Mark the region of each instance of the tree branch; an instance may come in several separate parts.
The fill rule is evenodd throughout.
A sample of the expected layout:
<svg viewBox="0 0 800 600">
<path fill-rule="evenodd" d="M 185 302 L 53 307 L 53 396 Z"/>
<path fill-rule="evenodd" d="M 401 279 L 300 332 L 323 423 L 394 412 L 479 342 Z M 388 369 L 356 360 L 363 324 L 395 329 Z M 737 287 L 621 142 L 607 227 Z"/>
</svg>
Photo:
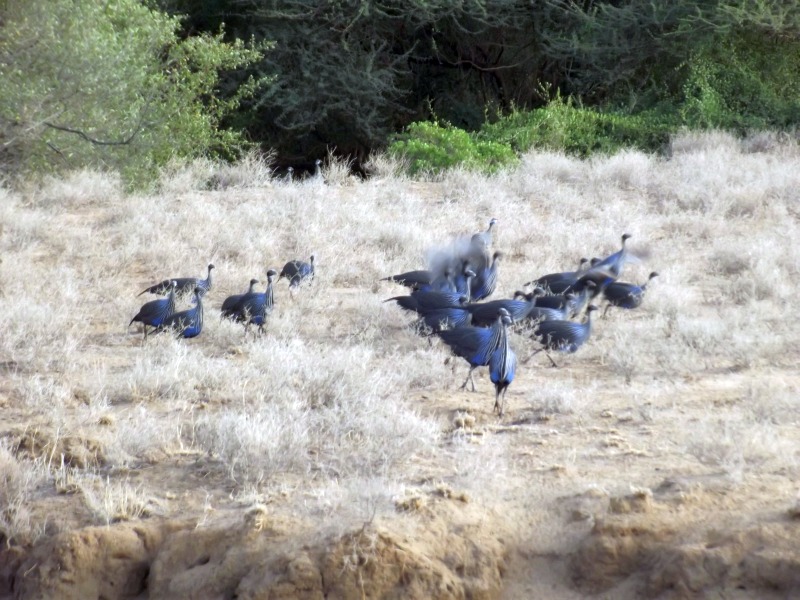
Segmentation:
<svg viewBox="0 0 800 600">
<path fill-rule="evenodd" d="M 89 136 L 83 131 L 63 126 L 58 125 L 48 122 L 43 122 L 44 125 L 57 130 L 75 134 L 96 145 L 109 146 L 117 146 L 130 144 L 141 129 L 141 122 L 129 137 L 123 140 L 111 141 L 98 140 Z"/>
</svg>

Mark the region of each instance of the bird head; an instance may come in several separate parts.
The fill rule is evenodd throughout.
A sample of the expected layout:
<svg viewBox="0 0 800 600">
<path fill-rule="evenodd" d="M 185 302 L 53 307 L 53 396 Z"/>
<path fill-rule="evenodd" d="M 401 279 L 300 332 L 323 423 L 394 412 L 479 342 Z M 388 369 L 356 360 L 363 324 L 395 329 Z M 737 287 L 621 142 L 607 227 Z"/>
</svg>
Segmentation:
<svg viewBox="0 0 800 600">
<path fill-rule="evenodd" d="M 493 261 L 495 262 L 502 258 L 504 256 L 502 252 L 498 251 L 495 251 L 493 255 Z"/>
<path fill-rule="evenodd" d="M 654 271 L 655 272 L 651 272 L 648 278 L 648 280 L 651 280 L 656 277 L 660 274 Z"/>
<path fill-rule="evenodd" d="M 268 279 L 270 283 L 278 273 L 275 269 L 270 269 L 266 272 Z M 283 277 L 282 273 L 280 277 Z"/>
<path fill-rule="evenodd" d="M 258 280 L 254 278 L 250 280 L 250 285 L 251 287 L 259 283 L 259 280 Z"/>
<path fill-rule="evenodd" d="M 623 234 L 621 238 L 622 242 L 623 247 L 624 246 L 627 239 L 631 238 L 633 236 L 630 234 L 627 233 Z"/>
<path fill-rule="evenodd" d="M 491 230 L 493 226 L 497 224 L 498 222 L 499 221 L 495 218 L 492 218 L 489 222 L 489 230 Z"/>
<path fill-rule="evenodd" d="M 208 270 L 210 271 L 215 268 L 214 264 L 209 263 L 208 266 Z"/>
<path fill-rule="evenodd" d="M 310 257 L 310 264 L 313 265 L 314 265 L 315 258 L 315 254 L 311 254 Z"/>
</svg>

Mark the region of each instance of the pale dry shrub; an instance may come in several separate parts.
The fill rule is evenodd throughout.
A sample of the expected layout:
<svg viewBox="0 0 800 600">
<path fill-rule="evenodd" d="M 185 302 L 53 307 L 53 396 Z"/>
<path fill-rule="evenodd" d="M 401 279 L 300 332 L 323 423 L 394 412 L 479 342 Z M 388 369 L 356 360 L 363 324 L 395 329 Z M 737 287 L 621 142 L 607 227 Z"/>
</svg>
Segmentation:
<svg viewBox="0 0 800 600">
<path fill-rule="evenodd" d="M 155 502 L 142 483 L 134 484 L 128 478 L 116 480 L 88 473 L 78 477 L 76 482 L 86 506 L 93 515 L 96 520 L 107 525 L 117 522 L 134 520 L 149 516 L 158 510 Z"/>
<path fill-rule="evenodd" d="M 395 512 L 395 498 L 401 493 L 402 485 L 393 479 L 382 476 L 378 477 L 365 476 L 340 479 L 331 479 L 311 490 L 301 509 L 305 513 L 322 521 L 321 535 L 339 537 L 352 529 L 353 525 L 367 525 L 372 523 L 378 518 L 390 515 Z"/>
<path fill-rule="evenodd" d="M 189 190 L 199 191 L 209 189 L 213 181 L 217 165 L 213 160 L 206 158 L 197 158 L 189 162 L 181 161 L 172 161 L 161 171 L 156 184 L 156 188 L 159 194 L 167 195 L 182 194 Z"/>
<path fill-rule="evenodd" d="M 795 468 L 800 457 L 800 446 L 792 432 L 779 432 L 770 424 L 748 422 L 740 412 L 736 411 L 722 417 L 709 417 L 693 425 L 693 436 L 687 447 L 687 451 L 705 465 L 720 467 L 737 480 L 741 480 L 752 469 L 766 469 L 777 462 Z"/>
<path fill-rule="evenodd" d="M 539 385 L 533 399 L 533 405 L 543 416 L 562 415 L 583 415 L 592 402 L 595 386 L 591 384 L 585 384 L 572 381 L 550 381 L 544 378 L 543 382 Z"/>
<path fill-rule="evenodd" d="M 141 404 L 132 407 L 124 412 L 117 411 L 118 417 L 102 434 L 104 445 L 108 450 L 106 457 L 109 467 L 135 465 L 144 462 L 154 462 L 165 455 L 169 455 L 187 450 L 183 443 L 184 431 L 191 428 L 184 410 L 173 410 L 165 414 Z"/>
<path fill-rule="evenodd" d="M 380 180 L 392 179 L 394 182 L 407 180 L 408 161 L 398 156 L 391 156 L 383 152 L 373 152 L 364 163 L 364 167 L 370 177 Z"/>
<path fill-rule="evenodd" d="M 31 543 L 44 534 L 45 523 L 37 522 L 31 512 L 31 504 L 37 491 L 48 478 L 47 471 L 42 460 L 18 460 L 10 450 L 4 440 L 0 440 L 0 543 L 10 544 Z"/>
<path fill-rule="evenodd" d="M 209 187 L 214 190 L 222 190 L 254 188 L 261 188 L 270 186 L 273 180 L 274 164 L 276 155 L 274 151 L 263 152 L 258 150 L 251 150 L 233 163 L 221 161 L 215 164 L 209 183 Z"/>
<path fill-rule="evenodd" d="M 326 184 L 333 186 L 349 185 L 355 182 L 352 172 L 354 161 L 352 158 L 343 158 L 338 156 L 330 149 L 327 154 L 326 160 L 321 168 L 322 176 Z"/>
<path fill-rule="evenodd" d="M 226 411 L 219 414 L 201 416 L 194 427 L 192 442 L 224 465 L 231 479 L 250 485 L 259 485 L 267 481 L 275 474 L 301 470 L 307 465 L 308 439 L 308 420 L 305 413 L 308 409 L 295 403 L 279 405 L 267 404 L 254 411 Z"/>
<path fill-rule="evenodd" d="M 761 379 L 750 384 L 744 399 L 746 410 L 755 423 L 762 424 L 780 425 L 786 427 L 796 427 L 800 420 L 800 396 L 798 388 L 783 381 L 771 379 Z"/>
<path fill-rule="evenodd" d="M 610 156 L 591 159 L 592 178 L 600 185 L 613 185 L 623 189 L 645 189 L 652 176 L 653 169 L 659 164 L 654 156 L 635 150 L 624 150 Z"/>
<path fill-rule="evenodd" d="M 122 180 L 118 173 L 86 169 L 69 172 L 59 177 L 45 176 L 40 179 L 33 179 L 25 182 L 22 187 L 23 197 L 26 204 L 50 211 L 60 212 L 65 209 L 81 209 L 119 201 L 124 195 Z"/>
<path fill-rule="evenodd" d="M 682 154 L 721 153 L 726 155 L 739 152 L 739 140 L 735 135 L 729 132 L 720 130 L 708 130 L 704 131 L 690 130 L 685 130 L 672 136 L 670 143 L 672 156 Z"/>
<path fill-rule="evenodd" d="M 415 414 L 400 403 L 398 391 L 405 389 L 401 372 L 393 375 L 384 368 L 369 348 L 357 345 L 345 350 L 310 344 L 299 339 L 283 339 L 266 339 L 250 348 L 262 384 L 243 401 L 248 407 L 244 410 L 230 410 L 220 415 L 201 415 L 195 426 L 192 441 L 202 450 L 218 458 L 234 479 L 250 484 L 268 480 L 275 474 L 290 471 L 302 473 L 312 470 L 339 477 L 383 473 L 428 450 L 438 434 L 438 427 Z"/>
</svg>

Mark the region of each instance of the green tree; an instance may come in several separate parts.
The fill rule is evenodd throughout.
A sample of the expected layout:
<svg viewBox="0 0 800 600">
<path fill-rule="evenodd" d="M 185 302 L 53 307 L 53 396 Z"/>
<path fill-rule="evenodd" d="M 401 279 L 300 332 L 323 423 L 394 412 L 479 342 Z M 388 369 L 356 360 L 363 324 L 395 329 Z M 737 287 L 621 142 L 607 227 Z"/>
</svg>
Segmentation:
<svg viewBox="0 0 800 600">
<path fill-rule="evenodd" d="M 231 86 L 248 75 L 276 75 L 276 83 L 242 104 L 231 122 L 246 129 L 251 138 L 276 149 L 284 162 L 312 162 L 330 147 L 342 154 L 359 157 L 385 144 L 412 122 L 438 119 L 460 129 L 473 132 L 505 115 L 541 108 L 557 97 L 574 99 L 579 110 L 552 110 L 538 115 L 548 117 L 538 134 L 569 133 L 565 125 L 575 118 L 584 131 L 576 136 L 578 148 L 606 147 L 594 132 L 612 131 L 615 145 L 626 137 L 629 124 L 649 144 L 661 139 L 666 125 L 683 115 L 692 124 L 761 122 L 768 126 L 797 123 L 797 53 L 800 12 L 795 3 L 774 0 L 367 0 L 159 0 L 167 10 L 188 13 L 187 30 L 217 31 L 224 19 L 227 33 L 236 37 L 277 40 L 277 47 L 256 64 L 231 75 Z M 620 122 L 615 118 L 643 114 L 654 122 Z M 756 107 L 758 118 L 748 113 Z"/>
<path fill-rule="evenodd" d="M 261 58 L 265 46 L 248 45 L 241 41 L 225 42 L 221 31 L 180 39 L 181 22 L 137 0 L 101 2 L 94 0 L 7 0 L 0 8 L 3 23 L 0 35 L 0 167 L 6 172 L 37 172 L 89 166 L 119 170 L 130 183 L 143 182 L 171 158 L 185 158 L 212 153 L 231 155 L 244 146 L 242 135 L 219 126 L 224 118 L 266 81 L 249 78 L 234 93 L 224 96 L 218 92 L 220 71 L 240 68 Z"/>
</svg>

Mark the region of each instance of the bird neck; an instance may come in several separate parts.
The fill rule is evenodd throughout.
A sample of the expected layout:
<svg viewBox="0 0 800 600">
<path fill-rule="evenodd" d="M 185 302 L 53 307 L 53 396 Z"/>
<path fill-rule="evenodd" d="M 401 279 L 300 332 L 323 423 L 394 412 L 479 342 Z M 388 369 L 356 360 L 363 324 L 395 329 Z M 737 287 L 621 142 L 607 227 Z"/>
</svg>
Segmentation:
<svg viewBox="0 0 800 600">
<path fill-rule="evenodd" d="M 273 285 L 272 281 L 269 281 L 265 292 L 266 303 L 270 305 L 272 305 L 273 301 Z"/>
</svg>

